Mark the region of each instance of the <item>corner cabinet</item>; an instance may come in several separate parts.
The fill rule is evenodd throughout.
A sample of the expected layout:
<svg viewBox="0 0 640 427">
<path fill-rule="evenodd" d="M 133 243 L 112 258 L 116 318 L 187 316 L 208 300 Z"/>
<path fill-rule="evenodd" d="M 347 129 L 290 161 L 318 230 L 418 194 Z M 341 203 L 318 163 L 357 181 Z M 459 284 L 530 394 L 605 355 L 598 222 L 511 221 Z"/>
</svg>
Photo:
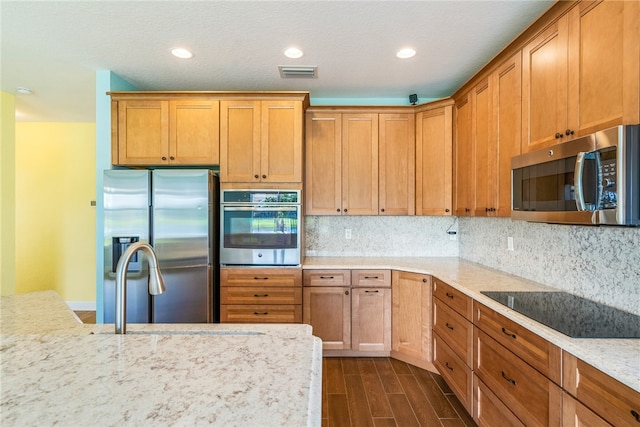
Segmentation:
<svg viewBox="0 0 640 427">
<path fill-rule="evenodd" d="M 243 100 L 222 100 L 220 108 L 220 175 L 222 183 L 302 183 L 302 163 L 304 110 L 309 100 L 306 95 L 297 99 L 283 100 L 279 99 L 259 100 L 255 98 Z"/>
<path fill-rule="evenodd" d="M 153 94 L 142 92 L 131 92 L 127 93 L 110 93 L 112 100 L 112 161 L 113 165 L 132 166 L 188 165 L 210 166 L 219 164 L 219 101 L 205 97 L 191 98 L 173 98 L 169 95 Z"/>
</svg>

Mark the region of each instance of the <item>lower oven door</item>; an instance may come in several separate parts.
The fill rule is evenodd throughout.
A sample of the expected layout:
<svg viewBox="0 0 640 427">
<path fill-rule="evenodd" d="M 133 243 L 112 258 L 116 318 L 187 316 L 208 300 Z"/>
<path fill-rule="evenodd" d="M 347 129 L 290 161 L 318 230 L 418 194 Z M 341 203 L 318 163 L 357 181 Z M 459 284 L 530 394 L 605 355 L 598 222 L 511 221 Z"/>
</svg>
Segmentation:
<svg viewBox="0 0 640 427">
<path fill-rule="evenodd" d="M 223 204 L 221 208 L 221 240 L 220 261 L 222 265 L 260 265 L 295 266 L 300 265 L 301 254 L 299 229 L 300 225 L 300 205 L 273 206 L 227 205 Z"/>
</svg>

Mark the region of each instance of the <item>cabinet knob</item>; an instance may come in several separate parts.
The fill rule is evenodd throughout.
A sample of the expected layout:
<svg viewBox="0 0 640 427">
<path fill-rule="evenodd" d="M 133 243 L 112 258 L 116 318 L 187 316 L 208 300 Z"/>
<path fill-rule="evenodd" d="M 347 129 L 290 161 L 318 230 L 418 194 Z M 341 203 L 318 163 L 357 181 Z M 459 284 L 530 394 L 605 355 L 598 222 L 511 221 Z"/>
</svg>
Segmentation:
<svg viewBox="0 0 640 427">
<path fill-rule="evenodd" d="M 170 160 L 175 160 L 175 157 L 174 156 L 170 156 Z"/>
<path fill-rule="evenodd" d="M 347 213 L 347 209 L 342 210 L 345 212 L 343 213 Z"/>
<path fill-rule="evenodd" d="M 342 210 L 338 208 L 337 211 L 338 212 L 340 212 Z"/>
<path fill-rule="evenodd" d="M 259 179 L 259 175 L 257 174 L 255 175 L 254 176 L 255 179 Z"/>
<path fill-rule="evenodd" d="M 570 129 L 567 129 L 565 132 L 566 135 L 569 136 L 574 134 L 574 131 Z"/>
<path fill-rule="evenodd" d="M 450 212 L 450 209 L 446 208 L 448 209 L 445 209 L 446 214 L 447 213 Z"/>
<path fill-rule="evenodd" d="M 262 177 L 264 179 L 268 178 L 267 177 L 267 176 L 263 174 Z"/>
<path fill-rule="evenodd" d="M 161 159 L 164 160 L 162 161 L 167 160 L 166 156 L 162 156 Z"/>
<path fill-rule="evenodd" d="M 555 134 L 555 138 L 558 139 L 559 139 L 563 138 L 563 134 L 562 134 L 558 132 Z"/>
<path fill-rule="evenodd" d="M 423 283 L 427 283 L 428 279 L 427 281 L 427 278 L 423 278 L 422 281 Z"/>
<path fill-rule="evenodd" d="M 382 207 L 381 212 L 385 212 L 385 209 L 383 208 Z"/>
<path fill-rule="evenodd" d="M 345 295 L 349 295 L 349 290 L 345 290 Z"/>
</svg>

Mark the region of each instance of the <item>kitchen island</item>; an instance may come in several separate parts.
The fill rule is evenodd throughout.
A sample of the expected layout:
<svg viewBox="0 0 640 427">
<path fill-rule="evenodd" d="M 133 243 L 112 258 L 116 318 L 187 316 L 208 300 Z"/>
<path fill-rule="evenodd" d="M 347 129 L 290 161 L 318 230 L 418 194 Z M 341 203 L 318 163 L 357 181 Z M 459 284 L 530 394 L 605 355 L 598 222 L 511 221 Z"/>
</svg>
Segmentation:
<svg viewBox="0 0 640 427">
<path fill-rule="evenodd" d="M 128 335 L 115 335 L 113 325 L 82 325 L 55 292 L 47 291 L 1 298 L 1 389 L 0 421 L 1 425 L 165 425 L 290 426 L 320 425 L 322 348 L 321 341 L 312 335 L 309 325 L 179 325 L 128 325 Z"/>
</svg>

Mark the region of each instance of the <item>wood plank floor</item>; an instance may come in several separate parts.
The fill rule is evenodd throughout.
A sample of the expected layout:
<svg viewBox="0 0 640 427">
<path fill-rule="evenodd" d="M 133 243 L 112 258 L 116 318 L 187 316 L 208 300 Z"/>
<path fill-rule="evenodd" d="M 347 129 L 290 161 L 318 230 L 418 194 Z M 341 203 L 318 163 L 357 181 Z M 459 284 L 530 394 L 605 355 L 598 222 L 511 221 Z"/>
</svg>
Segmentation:
<svg viewBox="0 0 640 427">
<path fill-rule="evenodd" d="M 361 426 L 384 427 L 426 426 L 433 427 L 476 426 L 452 392 L 439 375 L 391 358 L 382 358 L 323 358 L 323 367 L 322 426 L 327 427 L 351 427 Z M 76 315 L 85 323 L 95 323 L 96 319 L 95 311 L 75 311 Z"/>
<path fill-rule="evenodd" d="M 439 375 L 430 372 L 391 358 L 323 358 L 323 374 L 322 425 L 326 427 L 349 426 L 446 426 L 476 426 L 473 421 Z"/>
</svg>

